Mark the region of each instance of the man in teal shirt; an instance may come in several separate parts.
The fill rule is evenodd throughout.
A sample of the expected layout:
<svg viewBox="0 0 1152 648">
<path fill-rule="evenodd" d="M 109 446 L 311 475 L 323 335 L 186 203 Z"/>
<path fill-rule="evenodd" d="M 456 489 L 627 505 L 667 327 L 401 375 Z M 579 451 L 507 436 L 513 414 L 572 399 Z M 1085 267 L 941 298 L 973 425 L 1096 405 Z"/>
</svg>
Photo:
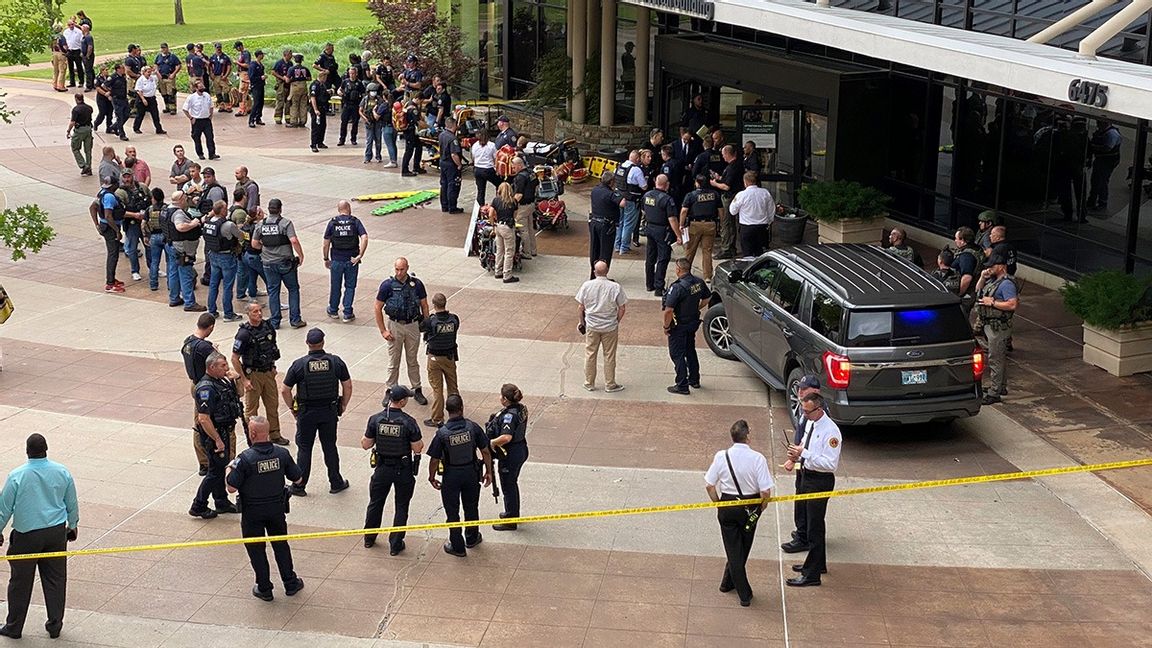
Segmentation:
<svg viewBox="0 0 1152 648">
<path fill-rule="evenodd" d="M 2 532 L 11 520 L 13 524 L 8 555 L 65 551 L 68 542 L 76 539 L 79 514 L 75 483 L 67 469 L 62 465 L 47 459 L 47 441 L 41 434 L 31 434 L 26 443 L 28 462 L 11 471 L 0 495 L 0 546 L 3 542 Z M 20 639 L 27 614 L 37 567 L 42 583 L 48 620 L 45 627 L 52 639 L 59 637 L 65 608 L 67 565 L 65 558 L 11 560 L 10 565 L 11 574 L 7 592 L 8 612 L 6 622 L 0 629 L 0 635 Z"/>
</svg>

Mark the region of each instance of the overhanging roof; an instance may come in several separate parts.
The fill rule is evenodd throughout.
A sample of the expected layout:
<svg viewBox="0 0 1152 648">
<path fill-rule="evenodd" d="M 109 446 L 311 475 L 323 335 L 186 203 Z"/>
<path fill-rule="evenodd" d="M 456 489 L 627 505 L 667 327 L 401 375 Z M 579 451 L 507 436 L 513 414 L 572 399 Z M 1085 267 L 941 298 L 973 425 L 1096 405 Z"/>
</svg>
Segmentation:
<svg viewBox="0 0 1152 648">
<path fill-rule="evenodd" d="M 1069 103 L 1069 84 L 1076 79 L 1108 85 L 1107 111 L 1152 120 L 1152 67 L 1106 58 L 1092 60 L 1079 57 L 1075 52 L 1000 36 L 917 22 L 885 15 L 817 5 L 797 0 L 714 0 L 714 21 L 749 27 L 924 69 L 953 75 Z M 632 0 L 635 5 L 654 6 L 648 2 Z"/>
</svg>

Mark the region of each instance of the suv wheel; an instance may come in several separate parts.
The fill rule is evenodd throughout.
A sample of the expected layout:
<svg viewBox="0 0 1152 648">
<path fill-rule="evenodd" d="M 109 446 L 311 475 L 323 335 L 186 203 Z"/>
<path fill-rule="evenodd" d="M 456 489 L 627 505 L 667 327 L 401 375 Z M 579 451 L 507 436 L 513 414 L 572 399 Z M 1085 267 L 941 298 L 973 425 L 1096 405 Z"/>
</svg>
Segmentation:
<svg viewBox="0 0 1152 648">
<path fill-rule="evenodd" d="M 705 332 L 705 337 L 708 345 L 715 355 L 728 360 L 738 360 L 730 348 L 732 339 L 728 320 L 723 303 L 719 303 L 712 306 L 706 311 L 703 321 Z"/>
<path fill-rule="evenodd" d="M 791 369 L 788 375 L 785 388 L 785 394 L 787 402 L 788 415 L 794 429 L 798 425 L 800 418 L 800 412 L 801 406 L 798 395 L 799 389 L 799 383 L 803 375 L 802 370 L 798 367 Z"/>
</svg>

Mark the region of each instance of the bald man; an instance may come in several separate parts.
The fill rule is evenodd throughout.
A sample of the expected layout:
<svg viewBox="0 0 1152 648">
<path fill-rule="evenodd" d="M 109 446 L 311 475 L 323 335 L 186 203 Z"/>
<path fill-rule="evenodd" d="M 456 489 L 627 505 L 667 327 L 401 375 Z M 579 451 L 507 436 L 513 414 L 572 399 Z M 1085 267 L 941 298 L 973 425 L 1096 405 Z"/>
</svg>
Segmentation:
<svg viewBox="0 0 1152 648">
<path fill-rule="evenodd" d="M 338 214 L 329 221 L 324 235 L 323 246 L 324 266 L 330 270 L 330 292 L 327 313 L 330 318 L 335 319 L 339 318 L 346 323 L 354 321 L 353 303 L 357 284 L 359 267 L 368 246 L 368 235 L 361 221 L 351 213 L 351 206 L 348 200 L 339 200 L 337 208 Z M 338 311 L 341 305 L 341 287 L 343 287 L 343 312 Z"/>
<path fill-rule="evenodd" d="M 249 171 L 246 166 L 240 166 L 235 169 L 234 174 L 236 181 L 235 189 L 243 189 L 245 193 L 245 197 L 244 208 L 247 213 L 255 215 L 257 209 L 260 205 L 260 192 L 259 185 L 248 176 Z"/>
</svg>

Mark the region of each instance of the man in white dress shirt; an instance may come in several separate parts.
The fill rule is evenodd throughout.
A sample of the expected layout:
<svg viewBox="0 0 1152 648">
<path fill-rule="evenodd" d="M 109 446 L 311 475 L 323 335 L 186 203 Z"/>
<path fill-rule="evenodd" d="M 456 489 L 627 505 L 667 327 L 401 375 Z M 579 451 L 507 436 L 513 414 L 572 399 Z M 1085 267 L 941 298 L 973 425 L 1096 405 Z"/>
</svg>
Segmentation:
<svg viewBox="0 0 1152 648">
<path fill-rule="evenodd" d="M 476 133 L 477 141 L 472 144 L 471 151 L 473 162 L 473 168 L 477 191 L 476 202 L 482 206 L 487 204 L 485 200 L 487 184 L 491 183 L 495 189 L 499 187 L 499 179 L 494 168 L 497 146 L 488 140 L 488 134 L 486 129 L 481 129 Z"/>
<path fill-rule="evenodd" d="M 754 502 L 747 506 L 731 506 L 718 508 L 718 518 L 727 561 L 719 590 L 724 593 L 735 589 L 739 596 L 741 606 L 748 607 L 753 596 L 752 590 L 747 578 L 746 564 L 752 545 L 759 515 L 767 506 L 766 499 L 771 497 L 771 491 L 774 485 L 765 457 L 748 446 L 749 428 L 746 420 L 738 420 L 732 426 L 730 432 L 733 444 L 729 449 L 717 452 L 705 476 L 706 489 L 712 502 L 764 498 L 762 502 Z"/>
<path fill-rule="evenodd" d="M 838 427 L 825 412 L 823 397 L 818 393 L 811 393 L 801 400 L 802 415 L 808 420 L 802 443 L 789 446 L 788 456 L 790 460 L 799 464 L 801 473 L 799 493 L 831 492 L 835 486 L 835 476 L 841 452 L 842 436 Z M 792 568 L 801 575 L 786 581 L 789 586 L 820 586 L 822 574 L 827 572 L 825 538 L 825 520 L 828 498 L 804 500 L 807 527 L 808 555 L 804 563 Z"/>
<path fill-rule="evenodd" d="M 743 256 L 758 257 L 770 247 L 771 225 L 774 219 L 776 204 L 770 192 L 758 185 L 758 174 L 754 171 L 748 171 L 743 175 L 744 189 L 735 196 L 729 206 L 730 213 L 738 218 L 739 227 L 738 234 L 740 248 Z"/>
<path fill-rule="evenodd" d="M 211 118 L 213 113 L 213 103 L 211 95 L 207 94 L 202 82 L 198 81 L 195 84 L 194 93 L 187 97 L 183 105 L 183 112 L 189 118 L 191 126 L 191 134 L 199 160 L 204 160 L 204 144 L 201 140 L 202 135 L 206 143 L 209 159 L 214 160 L 219 159 L 216 152 L 213 129 Z"/>
</svg>

